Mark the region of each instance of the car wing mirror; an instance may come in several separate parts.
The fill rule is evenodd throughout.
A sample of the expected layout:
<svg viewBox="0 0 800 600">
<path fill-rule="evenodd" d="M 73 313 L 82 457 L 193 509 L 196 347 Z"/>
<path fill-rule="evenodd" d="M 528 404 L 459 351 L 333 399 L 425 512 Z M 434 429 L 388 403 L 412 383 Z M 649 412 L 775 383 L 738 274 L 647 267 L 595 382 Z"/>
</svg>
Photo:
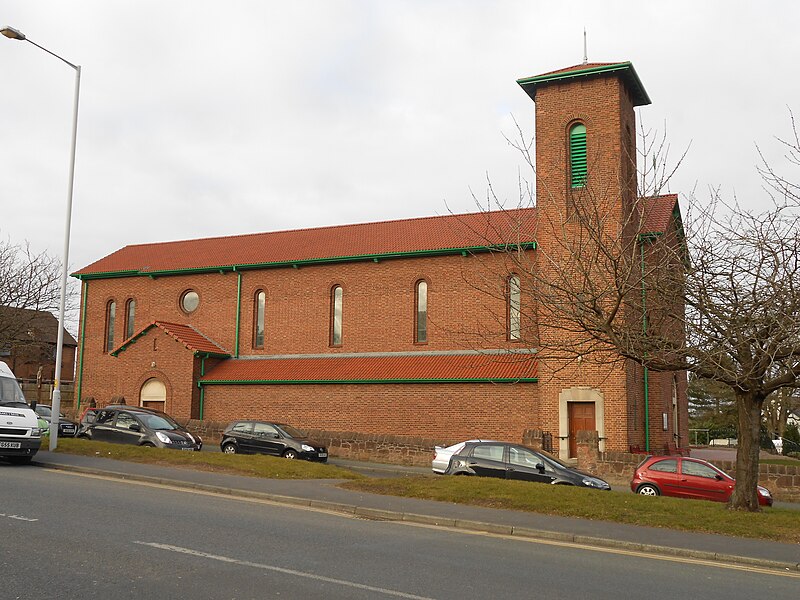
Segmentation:
<svg viewBox="0 0 800 600">
<path fill-rule="evenodd" d="M 720 481 L 724 478 L 721 475 L 717 474 L 716 473 L 715 478 L 718 481 Z"/>
<path fill-rule="evenodd" d="M 271 436 L 273 439 L 277 439 L 281 437 L 280 436 L 278 433 L 272 433 Z"/>
<path fill-rule="evenodd" d="M 537 463 L 535 466 L 535 468 L 539 471 L 543 473 L 545 470 L 544 464 L 542 463 Z"/>
<path fill-rule="evenodd" d="M 140 432 L 141 430 L 140 424 L 134 423 L 130 425 L 129 429 L 132 431 L 136 432 Z"/>
</svg>

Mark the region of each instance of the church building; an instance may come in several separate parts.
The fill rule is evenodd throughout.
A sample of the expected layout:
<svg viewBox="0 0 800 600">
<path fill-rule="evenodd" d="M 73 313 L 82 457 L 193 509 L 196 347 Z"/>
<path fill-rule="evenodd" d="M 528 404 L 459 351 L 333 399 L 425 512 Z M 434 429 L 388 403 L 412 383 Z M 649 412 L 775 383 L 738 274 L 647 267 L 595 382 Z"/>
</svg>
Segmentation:
<svg viewBox="0 0 800 600">
<path fill-rule="evenodd" d="M 568 219 L 572 191 L 590 179 L 605 190 L 620 218 L 636 201 L 635 107 L 651 103 L 631 62 L 580 65 L 517 81 L 536 105 L 536 207 L 126 246 L 72 274 L 82 282 L 77 381 L 77 404 L 92 398 L 101 406 L 123 396 L 127 403 L 157 408 L 179 418 L 225 421 L 246 418 L 286 422 L 302 429 L 404 436 L 453 442 L 474 437 L 520 442 L 526 433 L 536 429 L 552 441 L 551 450 L 563 458 L 574 457 L 577 430 L 597 430 L 602 450 L 659 449 L 689 445 L 685 372 L 649 373 L 628 359 L 589 369 L 536 356 L 540 336 L 553 335 L 543 323 L 535 323 L 537 295 L 515 269 L 521 254 L 535 264 L 537 253 L 554 244 L 551 230 L 536 225 Z M 647 234 L 681 227 L 676 195 L 648 199 Z"/>
</svg>

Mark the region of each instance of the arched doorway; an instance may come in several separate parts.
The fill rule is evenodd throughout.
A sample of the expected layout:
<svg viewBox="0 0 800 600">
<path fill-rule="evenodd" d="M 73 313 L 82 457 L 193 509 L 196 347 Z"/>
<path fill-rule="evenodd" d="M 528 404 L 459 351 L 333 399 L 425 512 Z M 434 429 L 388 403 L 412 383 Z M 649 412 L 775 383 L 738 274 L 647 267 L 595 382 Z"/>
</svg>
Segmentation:
<svg viewBox="0 0 800 600">
<path fill-rule="evenodd" d="M 156 378 L 149 378 L 142 386 L 140 393 L 140 400 L 139 404 L 144 407 L 158 410 L 165 411 L 166 395 L 166 387 L 163 382 Z"/>
</svg>

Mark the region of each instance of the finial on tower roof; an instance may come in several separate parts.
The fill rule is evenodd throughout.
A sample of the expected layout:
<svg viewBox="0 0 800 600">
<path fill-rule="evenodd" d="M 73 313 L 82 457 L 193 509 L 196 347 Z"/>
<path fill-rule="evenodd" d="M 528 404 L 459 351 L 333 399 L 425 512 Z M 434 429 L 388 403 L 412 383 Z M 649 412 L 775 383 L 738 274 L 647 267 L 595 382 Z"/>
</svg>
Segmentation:
<svg viewBox="0 0 800 600">
<path fill-rule="evenodd" d="M 587 42 L 586 29 L 584 26 L 583 38 L 584 36 L 584 47 L 583 64 L 588 64 L 587 46 Z"/>
</svg>

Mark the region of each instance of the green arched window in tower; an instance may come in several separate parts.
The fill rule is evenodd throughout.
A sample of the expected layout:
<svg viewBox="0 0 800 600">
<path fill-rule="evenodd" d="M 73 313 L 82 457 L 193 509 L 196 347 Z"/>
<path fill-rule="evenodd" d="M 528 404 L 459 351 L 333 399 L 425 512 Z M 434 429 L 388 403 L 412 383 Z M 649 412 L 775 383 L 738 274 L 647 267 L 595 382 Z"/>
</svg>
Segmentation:
<svg viewBox="0 0 800 600">
<path fill-rule="evenodd" d="M 585 186 L 587 174 L 587 148 L 586 127 L 581 123 L 577 123 L 570 128 L 569 135 L 570 169 L 570 182 L 572 188 L 580 188 Z"/>
</svg>

